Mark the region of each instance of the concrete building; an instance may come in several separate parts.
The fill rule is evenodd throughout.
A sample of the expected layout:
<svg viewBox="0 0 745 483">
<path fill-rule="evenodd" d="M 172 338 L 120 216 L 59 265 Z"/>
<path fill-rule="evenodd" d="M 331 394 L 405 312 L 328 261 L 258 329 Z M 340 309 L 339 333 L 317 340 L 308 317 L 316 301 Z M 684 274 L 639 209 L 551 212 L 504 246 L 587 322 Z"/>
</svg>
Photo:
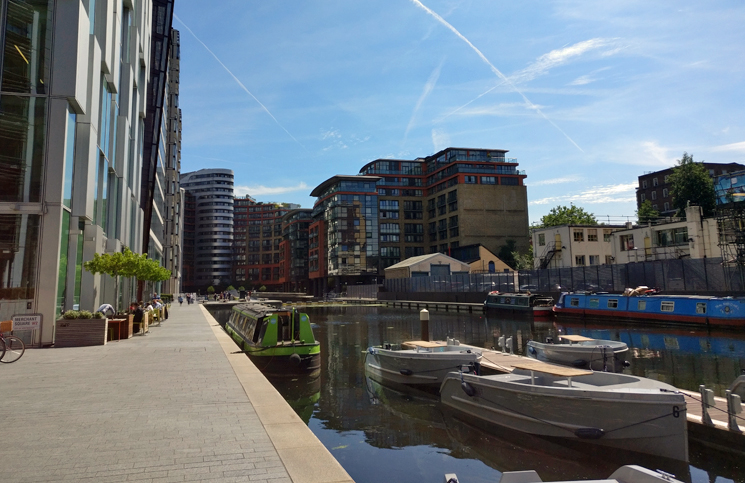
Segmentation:
<svg viewBox="0 0 745 483">
<path fill-rule="evenodd" d="M 636 190 L 637 204 L 637 210 L 645 200 L 649 200 L 653 208 L 659 212 L 660 216 L 667 217 L 676 215 L 676 210 L 673 206 L 673 200 L 671 190 L 670 176 L 673 172 L 674 168 L 669 168 L 664 170 L 652 172 L 648 172 L 638 177 L 639 184 Z M 722 175 L 745 169 L 745 165 L 737 163 L 728 163 L 724 164 L 716 163 L 702 163 L 713 179 Z"/>
<path fill-rule="evenodd" d="M 184 250 L 189 254 L 189 258 L 184 260 L 184 265 L 190 267 L 183 272 L 182 291 L 193 292 L 204 291 L 210 286 L 222 285 L 226 288 L 232 281 L 234 210 L 234 172 L 228 169 L 214 168 L 181 174 L 181 187 L 186 193 L 187 203 L 193 206 L 193 213 L 185 213 L 184 230 Z"/>
<path fill-rule="evenodd" d="M 532 235 L 534 251 L 534 267 L 541 269 L 552 268 L 550 269 L 582 266 L 609 265 L 614 263 L 613 238 L 613 233 L 618 230 L 625 229 L 627 225 L 562 225 L 550 227 L 534 229 Z"/>
<path fill-rule="evenodd" d="M 672 218 L 668 221 L 638 225 L 630 223 L 623 225 L 566 225 L 537 229 L 533 231 L 534 254 L 534 268 L 561 268 L 587 266 L 621 264 L 669 259 L 692 258 L 713 258 L 720 257 L 722 253 L 719 243 L 719 236 L 716 218 L 702 219 L 701 207 L 696 206 L 686 208 L 686 219 Z"/>
<path fill-rule="evenodd" d="M 478 244 L 462 246 L 450 250 L 450 255 L 454 258 L 470 265 L 470 273 L 489 273 L 508 272 L 513 270 L 498 257 L 482 245 Z"/>
<path fill-rule="evenodd" d="M 0 11 L 2 54 L 0 61 L 0 180 L 0 320 L 8 320 L 14 315 L 41 314 L 41 326 L 35 331 L 22 335 L 29 343 L 53 344 L 54 322 L 64 309 L 77 308 L 95 310 L 101 302 L 124 305 L 134 297 L 134 287 L 123 280 L 115 294 L 115 281 L 108 276 L 92 275 L 81 268 L 83 262 L 93 258 L 93 254 L 120 251 L 125 246 L 142 253 L 144 213 L 142 187 L 144 131 L 148 115 L 147 92 L 162 96 L 162 87 L 147 88 L 154 50 L 167 55 L 167 46 L 153 41 L 152 18 L 159 18 L 158 29 L 168 35 L 171 23 L 173 1 L 137 1 L 131 2 L 4 2 Z"/>
</svg>

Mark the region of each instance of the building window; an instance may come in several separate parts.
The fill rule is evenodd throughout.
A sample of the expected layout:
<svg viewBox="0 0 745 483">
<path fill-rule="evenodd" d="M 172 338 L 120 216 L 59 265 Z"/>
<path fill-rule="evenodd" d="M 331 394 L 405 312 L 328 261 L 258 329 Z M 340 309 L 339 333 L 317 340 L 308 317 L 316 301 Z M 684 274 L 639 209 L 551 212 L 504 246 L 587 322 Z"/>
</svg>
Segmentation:
<svg viewBox="0 0 745 483">
<path fill-rule="evenodd" d="M 614 257 L 610 255 L 606 255 L 605 258 L 605 264 L 608 265 L 612 265 L 613 263 Z"/>
<path fill-rule="evenodd" d="M 599 255 L 589 255 L 589 265 L 593 266 L 594 265 L 599 265 Z"/>
<path fill-rule="evenodd" d="M 645 193 L 641 193 L 640 197 L 640 201 L 643 202 L 646 200 L 646 196 Z"/>
<path fill-rule="evenodd" d="M 620 250 L 622 251 L 626 251 L 631 250 L 634 248 L 634 244 L 633 235 L 621 235 L 619 239 L 620 241 Z"/>
<path fill-rule="evenodd" d="M 666 188 L 664 188 L 662 192 L 663 197 L 668 197 L 668 189 Z"/>
<path fill-rule="evenodd" d="M 477 182 L 477 177 L 475 176 L 465 176 L 465 183 L 468 184 L 476 184 Z"/>
<path fill-rule="evenodd" d="M 481 184 L 486 184 L 495 185 L 496 183 L 496 177 L 491 176 L 487 176 L 485 177 L 481 177 Z"/>
<path fill-rule="evenodd" d="M 664 206 L 664 211 L 669 211 L 670 207 L 669 209 L 669 203 L 667 202 L 665 202 L 663 206 Z"/>
<path fill-rule="evenodd" d="M 575 256 L 575 265 L 578 266 L 585 266 L 585 256 L 583 255 L 577 255 L 579 256 Z"/>
<path fill-rule="evenodd" d="M 539 234 L 538 237 L 538 245 L 541 246 L 545 246 L 545 234 Z"/>
<path fill-rule="evenodd" d="M 648 181 L 644 180 L 642 182 L 642 189 L 646 189 L 647 187 L 647 182 Z"/>
<path fill-rule="evenodd" d="M 651 194 L 651 198 L 652 200 L 656 200 L 657 197 L 656 192 L 657 191 L 652 191 Z"/>
<path fill-rule="evenodd" d="M 658 209 L 658 205 L 657 204 L 653 204 L 652 207 L 655 211 L 656 210 Z"/>
<path fill-rule="evenodd" d="M 604 229 L 603 232 L 604 242 L 611 242 L 612 236 L 612 230 Z"/>
<path fill-rule="evenodd" d="M 588 229 L 588 242 L 597 242 L 598 238 L 597 229 Z"/>
<path fill-rule="evenodd" d="M 652 184 L 654 187 L 658 186 L 658 178 L 655 177 L 654 179 L 653 177 Z"/>
<path fill-rule="evenodd" d="M 575 242 L 583 242 L 584 240 L 584 230 L 574 230 L 573 233 L 573 237 Z"/>
</svg>

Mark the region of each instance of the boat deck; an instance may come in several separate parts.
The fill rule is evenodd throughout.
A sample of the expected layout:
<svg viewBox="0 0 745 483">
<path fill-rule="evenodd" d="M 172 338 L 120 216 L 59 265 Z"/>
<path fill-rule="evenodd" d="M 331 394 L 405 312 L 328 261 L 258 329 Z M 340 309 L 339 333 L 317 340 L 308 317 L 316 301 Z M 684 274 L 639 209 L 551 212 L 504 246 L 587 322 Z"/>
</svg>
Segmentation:
<svg viewBox="0 0 745 483">
<path fill-rule="evenodd" d="M 703 409 L 700 401 L 701 397 L 699 393 L 686 390 L 677 389 L 686 396 L 686 405 L 689 436 L 706 445 L 717 447 L 727 450 L 733 450 L 745 448 L 745 432 L 729 431 L 726 399 L 719 397 L 715 397 L 715 407 L 710 407 L 708 411 L 714 425 L 704 424 L 702 420 Z M 488 371 L 499 373 L 511 373 L 516 368 L 530 366 L 535 367 L 535 363 L 561 368 L 565 367 L 539 361 L 529 357 L 476 347 L 482 351 L 481 367 Z M 447 345 L 447 341 L 410 341 L 403 344 L 425 344 L 429 347 L 435 347 Z M 745 421 L 742 417 L 745 411 L 738 416 L 738 424 L 741 430 L 745 431 Z"/>
</svg>

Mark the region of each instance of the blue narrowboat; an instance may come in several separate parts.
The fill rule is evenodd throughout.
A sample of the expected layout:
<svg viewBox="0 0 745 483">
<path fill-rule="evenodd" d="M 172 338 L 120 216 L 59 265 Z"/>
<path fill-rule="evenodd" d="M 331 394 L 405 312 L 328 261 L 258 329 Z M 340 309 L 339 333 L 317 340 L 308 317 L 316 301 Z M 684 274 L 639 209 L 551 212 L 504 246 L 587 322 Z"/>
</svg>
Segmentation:
<svg viewBox="0 0 745 483">
<path fill-rule="evenodd" d="M 664 323 L 681 323 L 702 326 L 708 325 L 745 327 L 745 297 L 722 297 L 691 295 L 632 295 L 601 293 L 562 293 L 553 310 L 556 316 L 594 317 L 609 317 L 631 321 L 654 321 Z"/>
</svg>

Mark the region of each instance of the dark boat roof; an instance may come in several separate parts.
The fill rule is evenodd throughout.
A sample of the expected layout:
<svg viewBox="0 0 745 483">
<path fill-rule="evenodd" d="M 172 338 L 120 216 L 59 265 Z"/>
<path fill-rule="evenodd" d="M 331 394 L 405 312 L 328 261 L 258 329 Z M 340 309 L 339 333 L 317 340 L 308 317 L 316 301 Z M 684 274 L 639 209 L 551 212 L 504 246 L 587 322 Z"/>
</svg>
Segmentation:
<svg viewBox="0 0 745 483">
<path fill-rule="evenodd" d="M 267 305 L 259 303 L 246 303 L 244 304 L 239 304 L 234 306 L 232 310 L 237 311 L 243 313 L 252 317 L 260 318 L 264 317 L 273 313 L 282 312 L 289 312 L 289 309 L 278 309 L 274 307 Z"/>
</svg>

